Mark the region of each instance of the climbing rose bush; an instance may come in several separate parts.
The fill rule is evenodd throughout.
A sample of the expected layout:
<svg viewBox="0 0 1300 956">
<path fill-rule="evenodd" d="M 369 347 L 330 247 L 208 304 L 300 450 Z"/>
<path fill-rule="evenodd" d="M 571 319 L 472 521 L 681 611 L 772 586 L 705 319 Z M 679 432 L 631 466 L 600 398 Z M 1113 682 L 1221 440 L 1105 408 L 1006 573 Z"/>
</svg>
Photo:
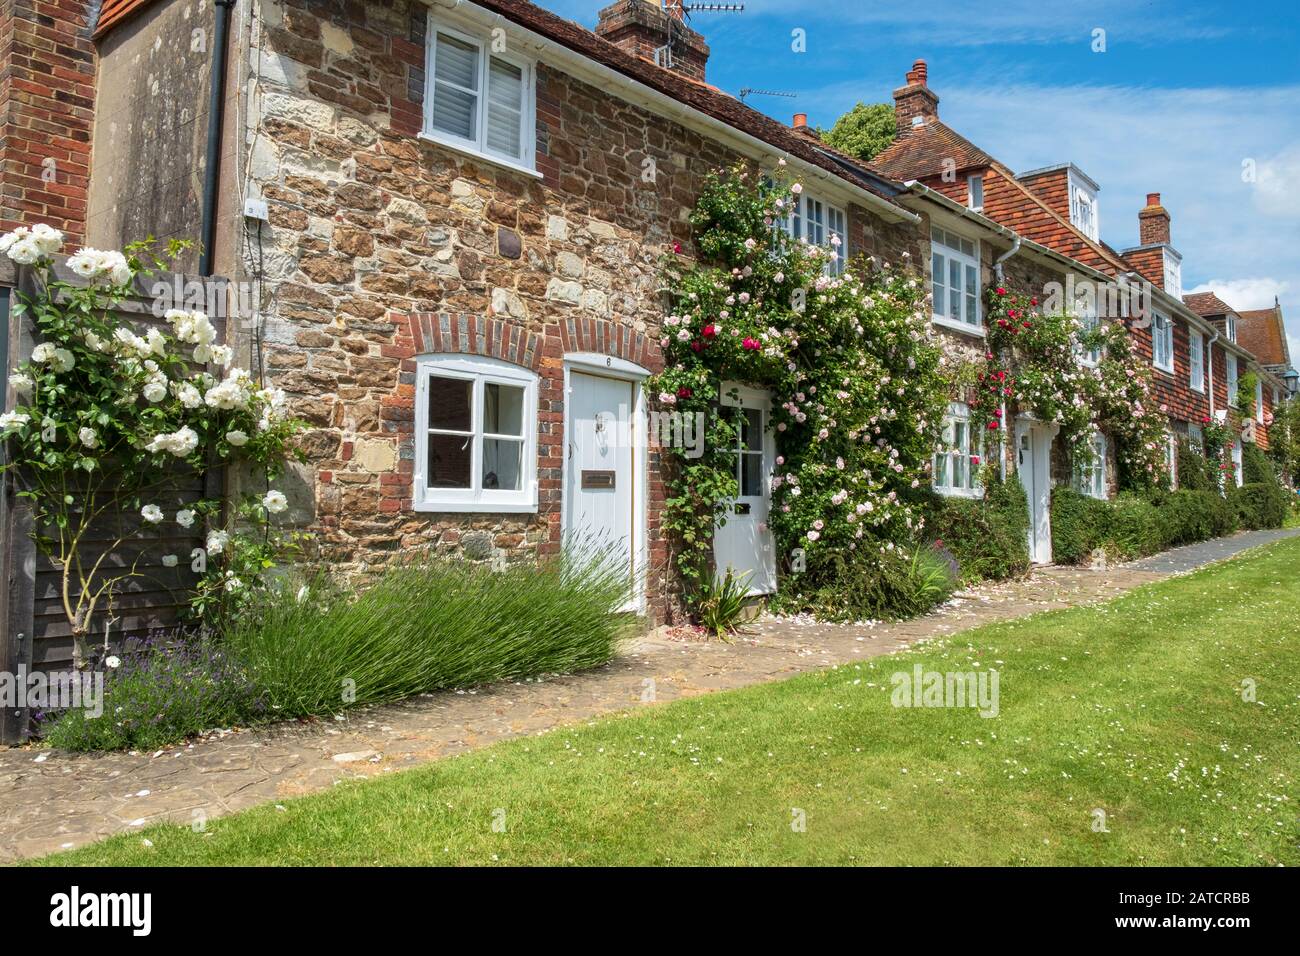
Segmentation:
<svg viewBox="0 0 1300 956">
<path fill-rule="evenodd" d="M 737 410 L 721 400 L 729 381 L 770 390 L 777 452 L 770 523 L 788 588 L 797 589 L 842 552 L 885 552 L 912 538 L 923 522 L 910 493 L 930 478 L 931 457 L 947 400 L 938 345 L 932 340 L 924 281 L 907 267 L 863 258 L 852 260 L 840 276 L 827 275 L 832 249 L 792 240 L 782 228 L 803 188 L 779 171 L 768 179 L 740 167 L 709 177 L 691 220 L 699 262 L 668 255 L 663 276 L 669 306 L 662 340 L 666 366 L 654 385 L 661 407 L 704 418 L 705 454 L 693 459 L 682 449 L 668 449 L 676 464 L 668 479 L 665 525 L 677 537 L 677 569 L 698 594 L 711 580 L 713 531 L 736 492 Z"/>
<path fill-rule="evenodd" d="M 1089 463 L 1094 453 L 1088 438 L 1098 429 L 1108 432 L 1116 441 L 1122 486 L 1130 488 L 1168 487 L 1167 447 L 1168 411 L 1152 398 L 1151 369 L 1134 350 L 1130 333 L 1121 323 L 1106 322 L 1089 329 L 1075 316 L 1064 311 L 1045 312 L 1037 297 L 998 283 L 986 293 L 986 323 L 988 330 L 988 353 L 954 380 L 974 390 L 971 413 L 978 426 L 991 433 L 1001 431 L 1017 413 L 1060 424 L 1059 440 L 1065 444 L 1076 466 Z M 1101 355 L 1096 365 L 1082 362 L 1083 352 L 1097 350 Z"/>
<path fill-rule="evenodd" d="M 217 342 L 217 331 L 203 312 L 170 310 L 163 326 L 135 327 L 123 323 L 112 309 L 127 296 L 137 275 L 150 273 L 175 259 L 185 246 L 174 242 L 161 258 L 139 243 L 122 252 L 80 249 L 67 258 L 67 267 L 84 281 L 77 284 L 56 279 L 53 260 L 64 244 L 61 232 L 40 223 L 0 236 L 0 252 L 31 271 L 36 292 L 17 296 L 16 311 L 30 320 L 38 343 L 8 380 L 17 397 L 15 407 L 0 417 L 0 437 L 9 445 L 5 470 L 14 476 L 19 494 L 32 503 L 36 543 L 61 573 L 63 606 L 75 640 L 78 666 L 87 661 L 88 641 L 101 616 L 111 621 L 115 597 L 127 580 L 184 562 L 197 574 L 208 574 L 207 560 L 229 551 L 212 545 L 226 531 L 212 530 L 206 552 L 182 555 L 165 553 L 170 528 L 188 529 L 200 521 L 210 524 L 220 517 L 221 503 L 210 499 L 184 505 L 179 489 L 186 475 L 219 462 L 244 462 L 279 473 L 299 424 L 288 416 L 282 391 L 259 387 L 244 369 L 233 367 L 232 347 Z M 159 542 L 123 562 L 110 557 L 136 538 Z"/>
</svg>

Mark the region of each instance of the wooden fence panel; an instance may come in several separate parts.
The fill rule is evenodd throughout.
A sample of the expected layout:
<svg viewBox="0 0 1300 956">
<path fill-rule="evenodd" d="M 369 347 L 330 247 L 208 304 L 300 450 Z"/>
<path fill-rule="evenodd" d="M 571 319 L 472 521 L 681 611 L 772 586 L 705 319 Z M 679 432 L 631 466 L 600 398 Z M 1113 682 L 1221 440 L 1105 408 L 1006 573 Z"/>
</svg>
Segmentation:
<svg viewBox="0 0 1300 956">
<path fill-rule="evenodd" d="M 175 494 L 151 499 L 167 516 L 157 528 L 144 528 L 137 509 L 127 506 L 111 511 L 93 526 L 82 555 L 98 557 L 104 543 L 116 540 L 124 529 L 130 532 L 108 557 L 105 566 L 121 570 L 135 565 L 146 574 L 123 583 L 109 615 L 101 615 L 91 645 L 104 646 L 106 621 L 109 647 L 119 647 L 125 639 L 143 637 L 178 623 L 187 602 L 187 593 L 199 576 L 191 570 L 191 552 L 204 544 L 205 528 L 199 520 L 188 530 L 175 523 L 175 512 L 205 497 L 220 497 L 225 483 L 220 468 L 187 475 Z M 0 589 L 0 672 L 68 670 L 74 660 L 71 627 L 64 609 L 62 572 L 38 550 L 31 538 L 31 511 L 15 494 L 13 476 L 6 476 L 0 500 L 0 569 L 6 586 Z M 138 295 L 120 304 L 116 312 L 140 332 L 152 325 L 166 327 L 149 292 L 157 281 L 178 289 L 199 289 L 205 302 L 226 302 L 226 280 L 164 275 L 139 283 Z M 5 377 L 30 355 L 34 344 L 29 321 L 12 316 L 0 326 L 4 339 L 0 351 Z M 0 710 L 0 744 L 21 742 L 29 733 L 29 716 L 24 710 Z M 0 257 L 0 288 L 12 290 L 22 280 L 6 257 Z M 224 316 L 207 309 L 221 341 L 227 341 Z M 4 410 L 14 407 L 14 397 L 5 383 Z M 177 558 L 174 568 L 163 564 L 165 554 Z M 80 282 L 62 267 L 58 277 Z M 72 586 L 68 597 L 74 602 L 78 592 Z"/>
</svg>

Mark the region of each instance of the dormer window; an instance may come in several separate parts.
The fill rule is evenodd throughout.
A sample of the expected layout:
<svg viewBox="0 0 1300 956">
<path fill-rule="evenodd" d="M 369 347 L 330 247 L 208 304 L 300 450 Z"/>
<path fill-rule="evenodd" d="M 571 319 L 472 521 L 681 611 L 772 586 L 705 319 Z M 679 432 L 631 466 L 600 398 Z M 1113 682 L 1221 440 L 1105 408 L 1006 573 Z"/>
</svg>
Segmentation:
<svg viewBox="0 0 1300 956">
<path fill-rule="evenodd" d="M 1177 298 L 1182 298 L 1181 273 L 1181 259 L 1167 247 L 1164 251 L 1164 291 Z"/>
<path fill-rule="evenodd" d="M 968 177 L 968 207 L 975 211 L 982 211 L 984 204 L 984 183 L 982 175 L 973 175 Z"/>
<path fill-rule="evenodd" d="M 1071 206 L 1071 221 L 1082 232 L 1090 238 L 1096 240 L 1097 236 L 1096 198 L 1083 189 L 1076 187 L 1073 191 L 1073 196 Z"/>
<path fill-rule="evenodd" d="M 1236 316 L 1232 314 L 1228 314 L 1225 318 L 1225 330 L 1228 341 L 1235 344 L 1237 341 L 1237 323 Z"/>
</svg>

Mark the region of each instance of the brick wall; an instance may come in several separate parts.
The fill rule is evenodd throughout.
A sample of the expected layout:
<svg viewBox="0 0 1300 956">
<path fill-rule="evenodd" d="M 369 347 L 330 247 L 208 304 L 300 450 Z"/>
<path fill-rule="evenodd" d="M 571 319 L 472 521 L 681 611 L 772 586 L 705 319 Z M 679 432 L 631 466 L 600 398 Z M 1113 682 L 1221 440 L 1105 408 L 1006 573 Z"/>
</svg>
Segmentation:
<svg viewBox="0 0 1300 956">
<path fill-rule="evenodd" d="M 0 230 L 7 231 L 19 225 L 44 222 L 64 231 L 74 244 L 84 239 L 94 96 L 94 53 L 90 41 L 89 4 L 75 0 L 10 0 L 0 10 Z"/>
</svg>

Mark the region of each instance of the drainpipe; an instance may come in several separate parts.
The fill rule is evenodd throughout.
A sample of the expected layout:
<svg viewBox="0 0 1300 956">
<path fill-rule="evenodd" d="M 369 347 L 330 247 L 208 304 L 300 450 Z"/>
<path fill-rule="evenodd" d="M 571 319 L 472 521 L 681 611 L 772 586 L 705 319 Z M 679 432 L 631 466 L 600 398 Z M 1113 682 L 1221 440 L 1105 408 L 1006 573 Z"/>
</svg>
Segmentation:
<svg viewBox="0 0 1300 956">
<path fill-rule="evenodd" d="M 1001 477 L 1005 482 L 1007 471 L 1006 440 L 1008 426 L 1006 412 L 1005 396 L 1000 403 L 1002 413 L 1000 421 L 1000 463 Z M 994 270 L 997 281 L 1002 282 L 1004 277 L 1003 268 L 1003 263 L 1015 255 L 1021 247 L 1022 239 L 1019 234 L 1014 234 L 1012 244 L 1008 250 L 997 258 L 994 263 Z M 1013 452 L 1015 447 L 1013 438 Z"/>
<path fill-rule="evenodd" d="M 1010 248 L 996 259 L 994 263 L 994 270 L 996 278 L 999 282 L 1003 280 L 1003 263 L 1015 255 L 1021 247 L 1022 239 L 1020 235 L 1014 235 L 1012 244 Z"/>
<path fill-rule="evenodd" d="M 220 177 L 220 159 L 226 85 L 226 51 L 231 11 L 237 0 L 215 0 L 215 24 L 213 38 L 205 164 L 202 197 L 201 251 L 199 267 L 200 276 L 211 276 L 213 272 L 213 252 L 216 234 L 217 196 Z"/>
<path fill-rule="evenodd" d="M 1210 417 L 1213 419 L 1215 411 L 1214 396 L 1213 344 L 1219 340 L 1219 332 L 1215 331 L 1209 341 L 1206 348 L 1206 355 L 1208 378 L 1207 386 Z"/>
</svg>

